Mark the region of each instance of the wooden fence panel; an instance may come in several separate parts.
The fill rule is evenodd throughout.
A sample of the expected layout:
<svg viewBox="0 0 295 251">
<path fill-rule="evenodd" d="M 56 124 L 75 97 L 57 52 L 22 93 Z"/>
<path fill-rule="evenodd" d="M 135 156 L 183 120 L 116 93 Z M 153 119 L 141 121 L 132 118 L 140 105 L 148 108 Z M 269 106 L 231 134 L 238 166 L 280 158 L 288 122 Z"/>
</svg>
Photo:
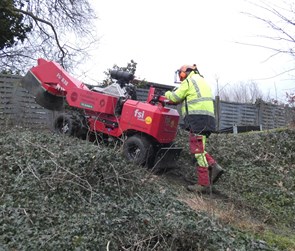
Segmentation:
<svg viewBox="0 0 295 251">
<path fill-rule="evenodd" d="M 230 102 L 226 102 L 220 101 L 218 114 L 216 115 L 220 117 L 219 128 L 220 130 L 237 125 L 241 126 L 244 125 L 258 125 L 257 120 L 258 122 L 257 115 L 257 111 L 258 111 L 256 106 L 251 104 L 246 104 Z"/>
<path fill-rule="evenodd" d="M 32 128 L 44 128 L 51 129 L 52 125 L 52 121 L 54 117 L 54 112 L 45 109 L 36 103 L 33 96 L 25 89 L 21 86 L 20 82 L 21 76 L 13 76 L 4 74 L 0 74 L 0 126 L 7 126 L 14 125 Z"/>
<path fill-rule="evenodd" d="M 258 118 L 259 118 L 258 122 L 262 125 L 263 129 L 268 129 L 282 127 L 287 125 L 291 123 L 293 119 L 292 120 L 291 114 L 293 110 L 294 113 L 294 109 L 284 106 L 280 105 L 276 105 L 264 102 L 265 101 L 258 100 L 260 101 L 256 104 L 259 108 L 258 113 Z"/>
<path fill-rule="evenodd" d="M 142 101 L 146 101 L 148 95 L 148 91 L 150 90 L 137 88 L 136 95 L 137 93 L 137 100 Z"/>
</svg>

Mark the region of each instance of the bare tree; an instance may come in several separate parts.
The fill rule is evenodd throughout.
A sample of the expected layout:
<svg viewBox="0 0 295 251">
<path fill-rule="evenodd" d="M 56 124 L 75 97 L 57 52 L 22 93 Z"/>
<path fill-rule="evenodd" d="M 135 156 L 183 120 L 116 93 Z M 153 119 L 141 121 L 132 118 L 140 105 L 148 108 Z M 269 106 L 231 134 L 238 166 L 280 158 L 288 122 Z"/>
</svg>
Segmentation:
<svg viewBox="0 0 295 251">
<path fill-rule="evenodd" d="M 253 12 L 242 12 L 246 15 L 257 20 L 267 28 L 265 34 L 257 34 L 255 41 L 255 43 L 240 43 L 252 46 L 264 48 L 270 50 L 271 52 L 270 56 L 266 60 L 276 57 L 280 55 L 285 54 L 295 58 L 295 22 L 294 18 L 295 12 L 295 2 L 290 0 L 286 1 L 286 0 L 277 1 L 263 0 L 258 1 L 246 1 L 254 7 Z M 277 75 L 271 77 L 271 78 L 288 73 L 294 72 L 295 67 L 288 67 L 290 68 L 281 72 Z M 261 38 L 261 42 L 257 44 L 257 38 Z"/>
<path fill-rule="evenodd" d="M 219 97 L 220 95 L 220 100 L 232 102 L 245 103 L 255 103 L 257 99 L 263 99 L 263 95 L 256 82 L 250 82 L 244 83 L 246 82 L 239 82 L 241 83 L 228 84 L 221 88 L 220 87 Z"/>
<path fill-rule="evenodd" d="M 26 39 L 21 43 L 17 43 L 17 45 L 12 47 L 6 48 L 0 51 L 0 66 L 2 70 L 9 69 L 13 71 L 18 71 L 22 72 L 27 70 L 27 67 L 34 65 L 38 57 L 43 57 L 49 60 L 54 60 L 60 63 L 64 68 L 75 67 L 77 64 L 85 62 L 85 58 L 89 57 L 89 53 L 97 44 L 97 38 L 93 22 L 96 18 L 95 14 L 88 0 L 55 0 L 51 1 L 41 0 L 15 0 L 13 5 L 7 5 L 8 11 L 22 14 L 24 16 L 23 23 L 33 28 L 30 32 L 26 34 Z"/>
</svg>

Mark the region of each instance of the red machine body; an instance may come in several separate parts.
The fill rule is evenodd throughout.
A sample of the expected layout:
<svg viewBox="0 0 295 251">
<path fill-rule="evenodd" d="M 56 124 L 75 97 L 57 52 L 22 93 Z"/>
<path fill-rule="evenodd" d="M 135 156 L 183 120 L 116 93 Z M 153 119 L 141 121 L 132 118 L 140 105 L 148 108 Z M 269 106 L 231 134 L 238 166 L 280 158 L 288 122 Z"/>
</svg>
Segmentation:
<svg viewBox="0 0 295 251">
<path fill-rule="evenodd" d="M 39 99 L 44 107 L 50 109 L 52 108 L 51 104 L 56 104 L 59 98 L 65 98 L 69 106 L 79 108 L 84 110 L 88 121 L 90 130 L 94 132 L 99 132 L 116 137 L 120 137 L 125 133 L 140 132 L 152 137 L 156 142 L 166 144 L 174 141 L 178 129 L 179 115 L 176 109 L 169 108 L 165 106 L 167 102 L 164 97 L 158 97 L 157 102 L 151 102 L 155 97 L 155 87 L 150 87 L 149 95 L 146 102 L 129 99 L 128 98 L 122 101 L 122 97 L 97 91 L 93 91 L 80 81 L 70 76 L 58 63 L 39 59 L 38 65 L 32 68 L 23 79 L 23 84 L 35 94 L 37 100 L 40 92 L 37 87 L 41 86 L 46 93 L 46 97 L 43 96 Z M 48 105 L 43 103 L 44 98 L 52 100 Z M 116 113 L 117 106 L 121 106 L 120 113 Z"/>
<path fill-rule="evenodd" d="M 169 143 L 173 142 L 176 136 L 177 131 L 178 127 L 179 115 L 177 111 L 173 109 L 167 108 L 163 106 L 157 106 L 142 102 L 133 100 L 128 100 L 124 103 L 122 112 L 120 116 L 109 116 L 105 114 L 98 114 L 95 116 L 91 116 L 89 120 L 90 127 L 94 131 L 99 131 L 112 136 L 119 137 L 125 132 L 131 131 L 135 131 L 144 133 L 151 136 L 160 143 Z"/>
<path fill-rule="evenodd" d="M 38 59 L 38 66 L 31 68 L 30 72 L 46 91 L 54 96 L 65 97 L 67 101 L 70 106 L 88 110 L 92 110 L 97 112 L 110 114 L 114 114 L 114 108 L 118 99 L 115 97 L 92 91 L 84 84 L 80 81 L 70 76 L 60 65 L 56 63 L 51 61 L 47 61 L 43 59 Z"/>
</svg>

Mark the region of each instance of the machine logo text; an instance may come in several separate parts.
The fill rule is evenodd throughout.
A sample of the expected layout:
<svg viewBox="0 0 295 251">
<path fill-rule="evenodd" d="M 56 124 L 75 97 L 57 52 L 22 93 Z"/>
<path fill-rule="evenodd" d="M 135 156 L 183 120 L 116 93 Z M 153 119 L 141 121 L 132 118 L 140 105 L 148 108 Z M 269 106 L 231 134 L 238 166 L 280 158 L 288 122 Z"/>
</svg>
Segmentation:
<svg viewBox="0 0 295 251">
<path fill-rule="evenodd" d="M 142 111 L 138 110 L 140 109 L 136 109 L 134 112 L 134 116 L 139 120 L 144 120 L 144 113 L 146 112 Z"/>
</svg>

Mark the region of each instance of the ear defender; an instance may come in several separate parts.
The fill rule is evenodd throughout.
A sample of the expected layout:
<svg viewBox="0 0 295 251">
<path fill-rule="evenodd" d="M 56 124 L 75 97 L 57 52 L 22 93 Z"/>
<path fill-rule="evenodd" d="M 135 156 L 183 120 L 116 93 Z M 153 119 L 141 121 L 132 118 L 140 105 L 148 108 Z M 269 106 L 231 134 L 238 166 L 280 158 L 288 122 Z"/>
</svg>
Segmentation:
<svg viewBox="0 0 295 251">
<path fill-rule="evenodd" d="M 179 77 L 181 81 L 185 79 L 187 76 L 188 75 L 184 72 L 182 70 L 179 74 Z"/>
</svg>

